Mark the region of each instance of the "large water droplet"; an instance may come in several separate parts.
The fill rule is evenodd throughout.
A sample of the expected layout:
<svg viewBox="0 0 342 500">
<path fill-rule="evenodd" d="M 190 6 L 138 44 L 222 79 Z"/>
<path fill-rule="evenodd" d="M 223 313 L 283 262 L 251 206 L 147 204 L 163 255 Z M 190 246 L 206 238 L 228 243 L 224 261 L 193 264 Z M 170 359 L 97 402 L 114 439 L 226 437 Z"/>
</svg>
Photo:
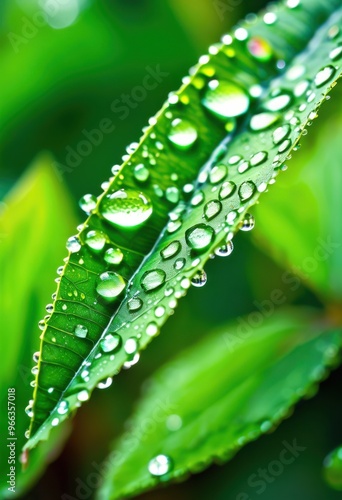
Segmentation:
<svg viewBox="0 0 342 500">
<path fill-rule="evenodd" d="M 104 259 L 108 264 L 116 265 L 119 265 L 122 261 L 124 256 L 122 252 L 119 248 L 110 248 L 105 252 Z"/>
<path fill-rule="evenodd" d="M 205 271 L 204 270 L 200 270 L 193 276 L 191 280 L 191 284 L 196 287 L 200 287 L 204 286 L 207 282 L 207 275 Z"/>
<path fill-rule="evenodd" d="M 125 280 L 118 273 L 108 271 L 100 275 L 100 281 L 97 285 L 96 290 L 101 296 L 108 300 L 115 300 L 121 293 L 124 289 L 126 285 Z"/>
<path fill-rule="evenodd" d="M 194 226 L 187 230 L 185 236 L 187 244 L 192 248 L 197 251 L 204 250 L 213 242 L 215 235 L 214 229 L 210 226 L 205 224 L 199 224 Z"/>
<path fill-rule="evenodd" d="M 81 247 L 81 245 L 79 240 L 77 236 L 71 236 L 67 241 L 66 246 L 67 250 L 72 253 L 75 253 L 79 251 Z"/>
<path fill-rule="evenodd" d="M 119 334 L 107 334 L 100 342 L 100 346 L 103 352 L 112 352 L 119 349 L 121 345 L 122 340 Z"/>
<path fill-rule="evenodd" d="M 128 189 L 122 189 L 112 194 L 106 196 L 102 201 L 100 205 L 100 212 L 105 219 L 115 225 L 122 227 L 134 227 L 143 223 L 152 215 L 152 204 L 149 198 L 144 193 Z"/>
<path fill-rule="evenodd" d="M 159 288 L 164 284 L 166 278 L 166 274 L 163 270 L 159 269 L 154 269 L 156 270 L 147 271 L 144 273 L 141 279 L 141 285 L 145 292 L 150 292 Z"/>
<path fill-rule="evenodd" d="M 101 251 L 104 247 L 106 243 L 106 236 L 103 232 L 96 230 L 91 230 L 86 234 L 85 241 L 86 245 L 96 252 L 97 252 Z"/>
<path fill-rule="evenodd" d="M 214 218 L 220 213 L 222 209 L 222 205 L 220 201 L 216 200 L 210 200 L 204 207 L 204 216 L 208 221 Z"/>
<path fill-rule="evenodd" d="M 167 260 L 173 257 L 179 253 L 181 249 L 181 243 L 178 241 L 173 241 L 162 250 L 161 251 L 160 253 L 163 259 Z"/>
<path fill-rule="evenodd" d="M 328 81 L 332 79 L 336 72 L 336 70 L 333 66 L 329 65 L 319 71 L 316 75 L 314 80 L 316 87 L 320 87 L 327 83 Z"/>
<path fill-rule="evenodd" d="M 170 457 L 166 455 L 162 454 L 160 454 L 151 459 L 148 465 L 148 469 L 151 475 L 154 476 L 159 477 L 164 475 L 168 473 L 172 468 L 172 461 Z"/>
<path fill-rule="evenodd" d="M 168 134 L 168 138 L 178 149 L 182 150 L 186 150 L 190 148 L 196 141 L 198 136 L 196 128 L 188 121 L 177 118 L 171 122 L 171 128 Z"/>
<path fill-rule="evenodd" d="M 97 200 L 95 196 L 91 194 L 85 194 L 79 201 L 79 205 L 82 210 L 88 214 L 93 211 L 96 207 Z"/>
<path fill-rule="evenodd" d="M 230 255 L 233 251 L 234 248 L 233 243 L 230 239 L 227 243 L 216 249 L 214 253 L 216 255 L 220 257 L 226 257 Z"/>
<path fill-rule="evenodd" d="M 82 338 L 84 338 L 86 337 L 88 333 L 88 329 L 84 326 L 80 324 L 79 324 L 75 326 L 74 332 L 75 336 Z"/>
<path fill-rule="evenodd" d="M 224 120 L 244 114 L 248 110 L 250 102 L 248 94 L 241 88 L 232 83 L 225 81 L 212 80 L 209 85 L 202 102 L 205 107 L 216 116 Z"/>
</svg>

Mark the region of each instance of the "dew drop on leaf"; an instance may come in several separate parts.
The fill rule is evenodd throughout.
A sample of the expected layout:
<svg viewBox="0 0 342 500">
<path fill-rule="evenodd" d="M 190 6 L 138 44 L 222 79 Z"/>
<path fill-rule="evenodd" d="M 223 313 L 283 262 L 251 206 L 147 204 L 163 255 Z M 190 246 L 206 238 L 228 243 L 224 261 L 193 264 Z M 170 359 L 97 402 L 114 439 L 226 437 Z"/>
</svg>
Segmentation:
<svg viewBox="0 0 342 500">
<path fill-rule="evenodd" d="M 86 245 L 90 248 L 96 252 L 97 252 L 101 251 L 104 247 L 106 243 L 106 236 L 103 232 L 96 230 L 91 230 L 86 234 L 85 241 Z"/>
<path fill-rule="evenodd" d="M 267 41 L 260 37 L 253 37 L 247 42 L 247 47 L 251 55 L 260 61 L 265 62 L 269 61 L 272 57 L 273 53 L 271 45 Z"/>
<path fill-rule="evenodd" d="M 75 253 L 79 251 L 81 247 L 81 245 L 79 240 L 77 236 L 71 236 L 67 241 L 66 246 L 67 250 L 72 253 Z"/>
<path fill-rule="evenodd" d="M 187 244 L 194 250 L 205 250 L 213 242 L 215 235 L 214 229 L 210 226 L 205 224 L 199 224 L 192 227 L 187 230 L 185 236 Z"/>
<path fill-rule="evenodd" d="M 170 142 L 174 144 L 178 149 L 183 150 L 188 150 L 194 144 L 198 137 L 197 131 L 194 125 L 192 125 L 189 121 L 178 118 L 172 121 L 170 130 L 168 134 L 168 138 Z"/>
<path fill-rule="evenodd" d="M 184 258 L 180 258 L 175 261 L 174 266 L 175 270 L 180 270 L 184 267 L 186 262 Z"/>
<path fill-rule="evenodd" d="M 69 408 L 69 403 L 67 401 L 63 400 L 59 403 L 59 404 L 57 408 L 57 413 L 61 415 L 66 414 L 68 412 Z"/>
<path fill-rule="evenodd" d="M 109 377 L 103 381 L 99 382 L 96 387 L 100 389 L 104 389 L 109 388 L 113 381 L 112 377 Z"/>
<path fill-rule="evenodd" d="M 258 152 L 251 157 L 250 162 L 251 166 L 254 167 L 259 165 L 263 163 L 267 160 L 268 156 L 268 153 L 265 151 L 262 151 Z"/>
<path fill-rule="evenodd" d="M 204 270 L 200 270 L 193 276 L 191 280 L 191 284 L 195 287 L 203 287 L 207 282 L 207 275 L 205 271 Z"/>
<path fill-rule="evenodd" d="M 122 276 L 114 272 L 109 271 L 100 275 L 100 280 L 96 288 L 97 293 L 107 300 L 115 300 L 118 296 L 123 291 L 126 286 L 126 283 Z"/>
<path fill-rule="evenodd" d="M 241 184 L 238 191 L 241 201 L 244 202 L 248 200 L 252 197 L 256 190 L 256 188 L 255 184 L 251 181 L 246 181 Z"/>
<path fill-rule="evenodd" d="M 332 61 L 335 61 L 341 58 L 342 56 L 342 46 L 339 46 L 335 48 L 330 52 L 329 56 Z"/>
<path fill-rule="evenodd" d="M 211 80 L 208 85 L 206 92 L 202 101 L 202 104 L 213 114 L 217 117 L 224 120 L 230 118 L 239 116 L 247 112 L 250 103 L 250 99 L 247 93 L 241 88 L 232 83 L 225 81 Z"/>
<path fill-rule="evenodd" d="M 84 402 L 88 400 L 89 398 L 89 393 L 86 389 L 82 390 L 77 394 L 77 398 L 80 402 Z"/>
<path fill-rule="evenodd" d="M 220 165 L 215 165 L 211 170 L 209 174 L 209 177 L 210 183 L 214 185 L 219 183 L 223 181 L 223 180 L 227 175 L 228 171 L 226 166 L 223 164 L 218 164 Z"/>
<path fill-rule="evenodd" d="M 251 214 L 247 213 L 244 218 L 239 228 L 243 231 L 249 231 L 253 229 L 255 225 L 255 221 L 253 216 Z"/>
<path fill-rule="evenodd" d="M 151 215 L 153 210 L 151 201 L 144 193 L 130 189 L 122 189 L 106 196 L 101 202 L 99 210 L 102 216 L 108 221 L 114 225 L 126 228 L 138 226 L 146 221 Z"/>
<path fill-rule="evenodd" d="M 275 113 L 265 112 L 254 115 L 251 119 L 250 122 L 250 126 L 251 130 L 255 131 L 259 131 L 264 130 L 268 128 L 276 122 L 277 122 L 280 117 L 280 115 Z"/>
<path fill-rule="evenodd" d="M 288 94 L 282 94 L 271 98 L 267 101 L 265 102 L 263 106 L 266 110 L 274 112 L 283 110 L 284 109 L 291 103 L 291 96 Z"/>
<path fill-rule="evenodd" d="M 166 272 L 160 269 L 154 269 L 156 270 L 147 271 L 144 273 L 141 279 L 141 285 L 145 292 L 150 292 L 159 288 L 164 284 L 166 277 Z"/>
<path fill-rule="evenodd" d="M 273 141 L 275 145 L 276 145 L 280 144 L 283 140 L 287 138 L 291 130 L 290 126 L 289 125 L 285 125 L 277 128 L 273 133 Z"/>
<path fill-rule="evenodd" d="M 139 182 L 145 182 L 148 180 L 150 173 L 147 167 L 143 164 L 139 164 L 134 167 L 134 175 L 135 179 Z"/>
<path fill-rule="evenodd" d="M 148 324 L 146 328 L 146 334 L 151 337 L 155 336 L 159 333 L 159 329 L 158 325 L 154 322 L 152 322 Z"/>
<path fill-rule="evenodd" d="M 205 205 L 204 210 L 204 216 L 208 221 L 214 218 L 220 213 L 222 209 L 222 205 L 220 201 L 216 200 L 211 200 Z"/>
<path fill-rule="evenodd" d="M 180 196 L 179 190 L 178 188 L 174 186 L 171 186 L 167 188 L 165 192 L 166 199 L 170 202 L 175 204 L 178 203 Z"/>
<path fill-rule="evenodd" d="M 124 348 L 125 352 L 129 355 L 133 355 L 138 351 L 139 345 L 138 341 L 135 337 L 131 337 L 125 341 Z"/>
<path fill-rule="evenodd" d="M 122 252 L 119 248 L 110 248 L 108 249 L 107 249 L 104 256 L 104 260 L 109 264 L 115 265 L 119 265 L 122 261 L 124 256 Z"/>
<path fill-rule="evenodd" d="M 168 473 L 172 468 L 172 461 L 170 457 L 166 455 L 160 454 L 151 459 L 148 465 L 148 469 L 151 475 L 154 476 L 159 477 L 164 475 Z"/>
<path fill-rule="evenodd" d="M 79 205 L 82 210 L 86 213 L 89 214 L 96 208 L 97 200 L 95 196 L 91 194 L 85 194 L 79 201 Z"/>
<path fill-rule="evenodd" d="M 226 257 L 230 255 L 233 251 L 234 248 L 233 243 L 230 239 L 227 243 L 217 248 L 214 253 L 215 253 L 216 256 L 222 257 Z"/>
<path fill-rule="evenodd" d="M 181 243 L 178 241 L 173 241 L 162 250 L 161 251 L 160 253 L 163 259 L 165 260 L 169 259 L 173 257 L 179 253 L 181 249 Z"/>
<path fill-rule="evenodd" d="M 327 83 L 335 74 L 336 70 L 333 66 L 329 65 L 319 71 L 316 75 L 314 80 L 316 87 L 320 87 Z"/>
<path fill-rule="evenodd" d="M 74 332 L 75 336 L 82 338 L 84 338 L 86 337 L 88 333 L 88 329 L 84 326 L 80 324 L 79 324 L 75 326 Z"/>
<path fill-rule="evenodd" d="M 231 196 L 234 192 L 236 188 L 236 184 L 234 182 L 230 181 L 227 181 L 223 183 L 221 188 L 219 192 L 219 196 L 220 200 L 223 200 Z"/>
<path fill-rule="evenodd" d="M 119 349 L 121 345 L 122 340 L 119 334 L 107 334 L 100 342 L 100 347 L 102 351 L 108 353 L 108 352 L 112 352 Z"/>
<path fill-rule="evenodd" d="M 195 193 L 191 200 L 191 205 L 193 206 L 197 206 L 204 202 L 204 195 L 203 191 L 197 191 L 199 192 Z"/>
<path fill-rule="evenodd" d="M 138 297 L 134 297 L 130 299 L 129 300 L 127 304 L 128 310 L 131 312 L 135 312 L 139 310 L 140 310 L 143 305 L 143 301 Z"/>
</svg>

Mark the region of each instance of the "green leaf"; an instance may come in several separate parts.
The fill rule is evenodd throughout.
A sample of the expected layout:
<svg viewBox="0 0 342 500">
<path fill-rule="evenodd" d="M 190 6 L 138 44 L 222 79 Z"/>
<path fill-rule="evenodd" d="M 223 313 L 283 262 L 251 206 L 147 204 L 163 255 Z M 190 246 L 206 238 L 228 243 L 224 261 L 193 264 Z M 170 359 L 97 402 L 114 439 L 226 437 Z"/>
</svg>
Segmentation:
<svg viewBox="0 0 342 500">
<path fill-rule="evenodd" d="M 324 463 L 324 467 L 323 471 L 324 477 L 327 483 L 333 489 L 342 491 L 342 446 L 340 446 L 334 450 L 325 458 Z"/>
<path fill-rule="evenodd" d="M 98 498 L 111 500 L 139 493 L 168 480 L 184 478 L 186 474 L 198 472 L 211 464 L 215 460 L 221 462 L 230 459 L 242 446 L 271 430 L 290 414 L 293 406 L 302 398 L 315 393 L 317 383 L 327 372 L 326 368 L 336 362 L 342 335 L 324 325 L 313 311 L 293 309 L 277 313 L 259 327 L 250 327 L 247 320 L 243 321 L 243 327 L 233 324 L 209 336 L 160 369 L 146 386 L 144 396 L 131 420 L 128 432 L 119 440 L 105 464 L 107 473 Z M 158 477 L 153 475 L 153 458 L 159 455 L 169 456 L 172 465 L 169 472 Z"/>
<path fill-rule="evenodd" d="M 28 426 L 29 420 L 24 411 L 32 392 L 30 384 L 34 377 L 31 373 L 32 363 L 32 353 L 38 350 L 40 340 L 36 326 L 43 313 L 47 295 L 53 290 L 52 283 L 54 272 L 63 254 L 63 243 L 69 232 L 76 223 L 70 199 L 62 184 L 58 182 L 51 166 L 51 158 L 47 155 L 42 155 L 34 163 L 4 199 L 3 209 L 0 219 L 1 244 L 0 249 L 0 286 L 2 293 L 0 305 L 1 330 L 4 337 L 1 345 L 2 351 L 2 361 L 0 365 L 0 377 L 1 381 L 0 396 L 1 407 L 0 418 L 0 427 L 3 447 L 0 456 L 0 469 L 2 473 L 0 485 L 0 497 L 15 495 L 8 490 L 7 475 L 10 465 L 16 467 L 16 491 L 19 495 L 32 483 L 58 451 L 69 429 L 64 426 L 52 435 L 52 440 L 39 446 L 32 454 L 26 471 L 22 471 L 19 459 L 20 450 L 25 441 L 24 433 Z M 7 464 L 9 450 L 6 446 L 8 433 L 7 403 L 8 389 L 15 388 L 15 417 L 16 457 L 15 464 Z M 63 205 L 63 216 L 56 208 Z"/>
<path fill-rule="evenodd" d="M 70 253 L 63 270 L 52 314 L 45 327 L 39 365 L 29 448 L 48 435 L 52 424 L 57 425 L 90 396 L 90 392 L 100 382 L 118 372 L 123 365 L 129 367 L 138 360 L 140 350 L 145 347 L 174 309 L 179 298 L 184 296 L 193 276 L 215 250 L 220 249 L 220 254 L 229 253 L 230 240 L 238 229 L 251 229 L 254 223 L 247 212 L 277 174 L 325 97 L 340 75 L 341 68 L 334 59 L 342 12 L 335 12 L 339 2 L 316 3 L 310 0 L 293 9 L 282 5 L 275 9 L 272 24 L 266 24 L 261 17 L 256 23 L 242 25 L 231 35 L 224 36 L 223 43 L 210 48 L 210 55 L 202 58 L 180 90 L 171 96 L 159 114 L 153 118 L 140 143 L 129 146 L 123 164 L 99 199 L 89 196 L 81 204 L 92 213 L 78 235 L 69 240 Z M 231 131 L 223 142 L 219 145 L 227 131 Z M 228 238 L 228 248 L 222 248 Z"/>
<path fill-rule="evenodd" d="M 279 264 L 287 266 L 289 270 L 283 279 L 292 280 L 291 285 L 295 288 L 299 287 L 300 281 L 293 276 L 297 275 L 326 302 L 342 302 L 342 281 L 340 277 L 340 270 L 342 266 L 341 246 L 342 236 L 342 226 L 337 221 L 337 214 L 342 212 L 340 189 L 342 185 L 342 173 L 340 167 L 342 160 L 342 151 L 340 145 L 340 138 L 342 133 L 341 108 L 340 102 L 341 94 L 337 93 L 334 106 L 330 106 L 328 118 L 311 137 L 310 148 L 304 148 L 294 158 L 288 173 L 280 179 L 276 190 L 272 191 L 255 210 L 258 223 L 255 233 L 255 242 L 272 255 Z M 289 203 L 290 198 L 299 202 Z"/>
</svg>

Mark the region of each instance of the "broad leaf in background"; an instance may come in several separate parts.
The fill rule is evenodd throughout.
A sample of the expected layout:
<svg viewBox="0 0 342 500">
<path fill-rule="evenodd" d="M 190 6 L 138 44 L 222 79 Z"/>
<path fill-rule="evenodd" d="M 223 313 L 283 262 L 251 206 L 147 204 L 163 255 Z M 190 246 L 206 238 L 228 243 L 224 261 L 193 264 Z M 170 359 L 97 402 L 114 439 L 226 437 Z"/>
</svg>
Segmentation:
<svg viewBox="0 0 342 500">
<path fill-rule="evenodd" d="M 91 214 L 77 235 L 68 240 L 69 257 L 64 268 L 54 304 L 49 306 L 52 314 L 45 324 L 34 401 L 29 448 L 47 436 L 52 426 L 58 425 L 74 409 L 89 398 L 92 388 L 117 372 L 124 364 L 127 368 L 138 360 L 140 349 L 144 348 L 176 306 L 177 300 L 185 294 L 191 279 L 215 250 L 221 255 L 229 254 L 232 236 L 240 228 L 245 230 L 253 228 L 253 221 L 247 210 L 274 179 L 299 139 L 308 121 L 314 118 L 320 105 L 340 75 L 337 35 L 341 24 L 342 10 L 335 12 L 339 2 L 331 0 L 326 3 L 303 1 L 297 9 L 282 5 L 253 23 L 246 23 L 237 28 L 232 36 L 225 35 L 221 44 L 210 47 L 210 56 L 203 56 L 178 93 L 172 95 L 160 113 L 152 120 L 141 141 L 130 146 L 121 169 L 114 167 L 114 177 L 99 200 L 89 194 L 80 201 L 84 210 Z M 195 277 L 196 284 L 204 284 L 203 273 Z M 317 20 L 317 25 L 307 22 L 307 17 Z M 197 174 L 204 163 L 203 169 L 195 186 Z M 228 131 L 228 138 L 216 148 Z M 141 265 L 143 257 L 154 247 L 152 251 Z M 167 225 L 169 211 L 180 202 L 173 210 Z M 164 232 L 156 245 L 156 241 L 165 226 Z"/>
<path fill-rule="evenodd" d="M 312 148 L 304 148 L 294 158 L 288 173 L 279 180 L 276 190 L 272 190 L 256 209 L 256 217 L 259 221 L 255 233 L 255 242 L 274 256 L 275 260 L 282 266 L 287 265 L 290 272 L 284 279 L 292 280 L 293 288 L 299 288 L 299 281 L 292 276 L 296 274 L 324 300 L 334 303 L 342 303 L 342 281 L 341 277 L 342 261 L 342 226 L 338 221 L 338 214 L 342 213 L 342 200 L 341 196 L 342 182 L 342 151 L 340 145 L 340 139 L 342 132 L 341 107 L 340 103 L 341 93 L 337 92 L 334 106 L 329 106 L 329 120 L 325 122 L 313 132 Z M 281 226 L 281 231 L 275 230 Z"/>
<path fill-rule="evenodd" d="M 14 497 L 13 493 L 8 491 L 7 475 L 10 466 L 7 462 L 9 450 L 6 446 L 8 434 L 7 403 L 8 389 L 15 388 L 15 398 L 16 476 L 16 491 L 19 495 L 35 478 L 60 449 L 61 439 L 65 437 L 67 428 L 63 427 L 53 434 L 50 442 L 41 444 L 32 454 L 26 471 L 22 473 L 19 458 L 25 439 L 24 434 L 29 421 L 24 409 L 32 392 L 31 382 L 32 354 L 39 349 L 39 331 L 36 326 L 44 310 L 47 295 L 53 291 L 53 280 L 55 276 L 55 270 L 62 258 L 65 238 L 76 224 L 71 202 L 69 196 L 51 168 L 51 157 L 46 154 L 39 157 L 4 199 L 0 219 L 1 244 L 0 249 L 0 285 L 2 296 L 0 303 L 1 333 L 2 332 L 0 375 L 1 382 L 0 393 L 1 410 L 0 415 L 0 433 L 3 439 L 0 459 L 1 481 L 0 485 L 1 497 L 8 495 Z M 63 212 L 58 209 L 63 206 Z"/>
<path fill-rule="evenodd" d="M 341 334 L 321 321 L 319 316 L 311 310 L 290 309 L 275 315 L 259 327 L 250 330 L 243 338 L 234 324 L 211 335 L 167 364 L 155 374 L 146 388 L 144 396 L 129 426 L 129 432 L 114 447 L 114 452 L 105 463 L 107 473 L 99 496 L 101 500 L 112 500 L 139 493 L 156 485 L 161 481 L 183 478 L 188 472 L 197 472 L 208 466 L 215 459 L 222 461 L 230 459 L 243 445 L 269 431 L 290 414 L 293 406 L 301 398 L 315 393 L 318 381 L 326 375 L 328 368 L 337 364 L 342 340 Z"/>
</svg>

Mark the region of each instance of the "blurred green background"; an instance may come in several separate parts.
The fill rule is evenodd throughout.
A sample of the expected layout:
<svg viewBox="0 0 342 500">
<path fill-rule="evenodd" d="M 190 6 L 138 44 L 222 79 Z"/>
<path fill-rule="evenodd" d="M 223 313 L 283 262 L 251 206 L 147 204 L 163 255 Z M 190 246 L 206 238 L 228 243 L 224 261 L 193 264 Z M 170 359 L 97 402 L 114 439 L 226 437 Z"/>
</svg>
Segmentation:
<svg viewBox="0 0 342 500">
<path fill-rule="evenodd" d="M 43 165 L 38 184 L 26 173 L 15 195 L 12 210 L 19 214 L 29 185 L 39 203 L 47 218 L 37 216 L 25 233 L 25 217 L 1 234 L 1 245 L 9 238 L 14 250 L 4 252 L 1 263 L 21 291 L 13 297 L 11 286 L 3 290 L 13 298 L 3 304 L 1 336 L 5 354 L 11 355 L 8 344 L 32 339 L 27 350 L 36 350 L 40 331 L 35 325 L 44 314 L 42 303 L 47 303 L 54 288 L 55 270 L 65 253 L 65 238 L 82 219 L 77 200 L 85 193 L 100 194 L 100 183 L 107 179 L 113 164 L 119 163 L 127 145 L 140 137 L 142 128 L 161 105 L 170 91 L 179 87 L 182 78 L 202 53 L 237 21 L 249 12 L 256 12 L 267 3 L 262 0 L 222 1 L 212 0 L 2 0 L 0 5 L 1 39 L 0 51 L 1 91 L 0 196 L 4 197 L 13 188 L 32 162 L 45 150 L 53 156 L 39 157 Z M 107 391 L 96 391 L 89 403 L 81 408 L 73 422 L 73 432 L 62 454 L 50 465 L 42 478 L 24 497 L 28 499 L 61 499 L 63 494 L 74 496 L 78 478 L 84 481 L 107 454 L 110 441 L 122 432 L 141 388 L 141 382 L 159 366 L 182 348 L 191 344 L 218 324 L 254 310 L 253 300 L 267 298 L 272 289 L 280 284 L 283 270 L 253 244 L 249 234 L 237 237 L 235 252 L 228 262 L 219 259 L 209 262 L 207 269 L 209 280 L 205 289 L 192 289 L 164 328 L 163 334 L 155 340 L 134 369 L 122 372 Z M 267 500 L 333 500 L 341 495 L 328 489 L 321 478 L 321 464 L 325 455 L 341 441 L 342 407 L 337 404 L 342 374 L 338 369 L 323 385 L 315 399 L 301 403 L 290 420 L 285 421 L 277 431 L 244 448 L 233 461 L 221 467 L 215 466 L 183 483 L 143 495 L 140 499 L 208 499 L 237 500 L 260 498 Z M 284 439 L 291 442 L 295 439 L 308 449 L 259 495 L 247 483 L 249 476 L 278 457 Z M 31 356 L 24 352 L 15 386 L 25 383 L 25 391 L 19 392 L 20 404 L 25 408 L 31 389 L 28 385 Z M 287 290 L 288 302 L 321 306 L 315 296 L 303 286 L 294 294 Z M 324 109 L 315 130 L 334 113 L 339 124 L 342 105 Z M 159 74 L 155 88 L 141 91 L 144 79 L 151 71 Z M 316 131 L 305 140 L 306 149 L 314 145 L 318 137 Z M 13 319 L 19 305 L 23 324 L 19 325 Z M 40 258 L 40 267 L 33 267 L 31 277 L 24 271 Z M 342 158 L 342 153 L 337 151 L 333 159 L 338 164 Z M 1 209 L 4 215 L 9 208 L 2 203 Z M 5 285 L 11 279 L 1 276 Z"/>
</svg>

